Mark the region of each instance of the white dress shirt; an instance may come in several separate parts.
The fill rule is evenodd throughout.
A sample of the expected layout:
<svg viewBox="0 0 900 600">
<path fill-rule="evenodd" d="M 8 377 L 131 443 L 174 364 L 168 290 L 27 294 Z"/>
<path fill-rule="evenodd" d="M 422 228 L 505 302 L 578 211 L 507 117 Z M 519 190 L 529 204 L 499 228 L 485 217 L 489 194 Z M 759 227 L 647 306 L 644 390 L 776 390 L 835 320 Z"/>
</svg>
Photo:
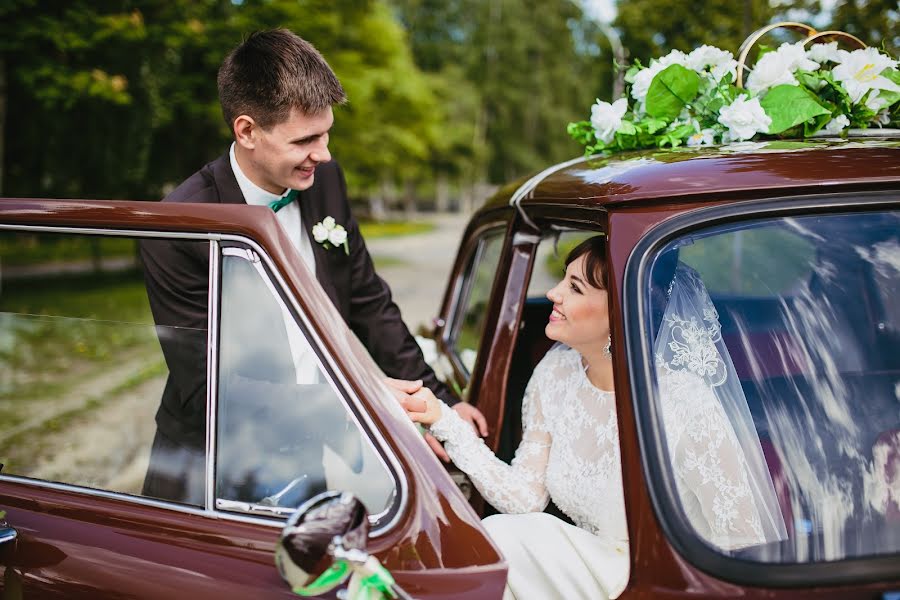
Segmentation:
<svg viewBox="0 0 900 600">
<path fill-rule="evenodd" d="M 311 384 L 320 382 L 318 362 L 315 355 L 293 317 L 287 310 L 283 303 L 279 301 L 295 368 L 297 384 Z M 315 274 L 316 268 L 315 259 L 309 235 L 305 230 L 302 224 L 300 203 L 298 199 L 284 207 L 275 214 L 277 218 L 308 268 Z M 268 192 L 251 181 L 242 171 L 236 159 L 234 141 L 229 152 L 231 166 L 245 200 L 250 205 L 266 206 L 287 194 L 288 189 L 280 196 Z"/>
</svg>

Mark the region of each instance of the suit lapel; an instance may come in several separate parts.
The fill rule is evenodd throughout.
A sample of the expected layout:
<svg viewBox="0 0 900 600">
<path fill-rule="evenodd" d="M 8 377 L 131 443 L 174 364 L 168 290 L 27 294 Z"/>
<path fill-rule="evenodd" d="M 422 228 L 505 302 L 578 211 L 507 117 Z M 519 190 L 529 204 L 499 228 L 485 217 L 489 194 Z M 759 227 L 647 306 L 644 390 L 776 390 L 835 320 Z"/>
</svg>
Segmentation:
<svg viewBox="0 0 900 600">
<path fill-rule="evenodd" d="M 246 203 L 234 173 L 231 167 L 230 157 L 230 153 L 228 151 L 221 157 L 209 164 L 216 186 L 220 203 L 237 204 Z"/>
<path fill-rule="evenodd" d="M 317 179 L 315 184 L 308 190 L 301 191 L 298 200 L 300 204 L 302 226 L 309 237 L 313 250 L 316 265 L 315 274 L 317 279 L 335 306 L 340 310 L 340 305 L 337 290 L 330 276 L 328 252 L 321 243 L 315 241 L 312 235 L 312 229 L 315 224 L 321 222 L 327 215 L 324 197 L 319 188 Z"/>
</svg>

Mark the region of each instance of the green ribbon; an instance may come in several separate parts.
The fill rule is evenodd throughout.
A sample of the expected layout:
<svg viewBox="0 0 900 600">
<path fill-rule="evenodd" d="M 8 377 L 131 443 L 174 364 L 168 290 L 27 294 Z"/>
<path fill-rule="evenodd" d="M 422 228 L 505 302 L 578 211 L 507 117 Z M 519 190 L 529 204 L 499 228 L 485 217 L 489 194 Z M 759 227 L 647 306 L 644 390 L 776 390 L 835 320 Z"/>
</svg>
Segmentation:
<svg viewBox="0 0 900 600">
<path fill-rule="evenodd" d="M 295 200 L 299 194 L 299 190 L 290 189 L 286 195 L 272 202 L 268 205 L 273 211 L 277 213 L 280 209 L 286 206 Z"/>
<path fill-rule="evenodd" d="M 351 573 L 351 569 L 349 563 L 344 560 L 339 560 L 332 564 L 332 566 L 321 574 L 316 580 L 306 586 L 299 586 L 294 588 L 293 592 L 302 596 L 313 596 L 323 594 L 343 583 Z"/>
<path fill-rule="evenodd" d="M 394 580 L 389 571 L 379 563 L 373 573 L 361 579 L 359 585 L 359 593 L 354 600 L 380 600 L 383 598 L 395 598 L 396 596 L 393 590 Z"/>
<path fill-rule="evenodd" d="M 394 584 L 394 579 L 388 570 L 380 564 L 377 564 L 373 572 L 368 575 L 360 577 L 358 582 L 357 593 L 351 600 L 381 600 L 385 598 L 396 598 L 393 588 Z M 354 571 L 347 560 L 338 560 L 314 581 L 308 585 L 295 587 L 292 591 L 298 595 L 306 597 L 323 594 L 342 584 Z"/>
</svg>

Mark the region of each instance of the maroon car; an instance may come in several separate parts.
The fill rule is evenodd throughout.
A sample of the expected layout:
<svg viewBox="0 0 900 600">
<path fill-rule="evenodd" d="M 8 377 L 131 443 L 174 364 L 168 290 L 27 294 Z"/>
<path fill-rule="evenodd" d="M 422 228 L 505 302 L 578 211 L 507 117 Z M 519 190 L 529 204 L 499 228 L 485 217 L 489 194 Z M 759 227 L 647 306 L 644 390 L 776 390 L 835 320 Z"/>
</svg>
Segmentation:
<svg viewBox="0 0 900 600">
<path fill-rule="evenodd" d="M 500 190 L 472 219 L 462 240 L 434 335 L 446 376 L 490 421 L 489 445 L 509 461 L 521 435 L 521 396 L 534 367 L 551 344 L 543 332 L 551 307 L 544 294 L 559 276 L 565 250 L 588 235 L 607 235 L 617 410 L 631 557 L 629 583 L 620 598 L 900 598 L 900 140 L 884 131 L 864 138 L 750 143 L 575 159 Z M 0 500 L 0 566 L 4 598 L 254 598 L 294 596 L 274 565 L 278 535 L 295 506 L 322 489 L 351 491 L 369 510 L 368 546 L 407 593 L 416 598 L 502 598 L 507 566 L 478 521 L 491 512 L 462 474 L 444 469 L 388 392 L 379 370 L 346 326 L 268 209 L 246 206 L 17 199 L 0 201 Z M 787 532 L 786 540 L 734 550 L 716 547 L 687 515 L 669 457 L 652 350 L 674 263 L 685 263 L 703 278 L 758 435 Z M 206 423 L 205 498 L 191 505 L 141 495 L 156 411 L 169 368 L 161 348 L 198 343 L 205 349 Z M 187 332 L 153 325 L 136 250 L 147 239 L 175 241 L 209 254 L 208 322 Z M 264 372 L 281 359 L 270 349 L 286 338 L 292 355 L 308 353 L 315 367 L 289 384 L 267 384 Z"/>
</svg>

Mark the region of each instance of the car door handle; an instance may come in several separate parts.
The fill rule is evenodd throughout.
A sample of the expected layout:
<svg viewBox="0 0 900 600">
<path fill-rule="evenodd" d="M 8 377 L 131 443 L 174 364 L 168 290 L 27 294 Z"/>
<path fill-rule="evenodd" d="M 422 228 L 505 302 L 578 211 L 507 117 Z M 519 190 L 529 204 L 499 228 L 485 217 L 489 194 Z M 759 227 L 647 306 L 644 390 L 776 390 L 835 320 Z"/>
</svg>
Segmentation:
<svg viewBox="0 0 900 600">
<path fill-rule="evenodd" d="M 0 527 L 0 545 L 5 543 L 10 542 L 15 540 L 17 536 L 17 531 L 13 528 L 9 526 Z"/>
</svg>

